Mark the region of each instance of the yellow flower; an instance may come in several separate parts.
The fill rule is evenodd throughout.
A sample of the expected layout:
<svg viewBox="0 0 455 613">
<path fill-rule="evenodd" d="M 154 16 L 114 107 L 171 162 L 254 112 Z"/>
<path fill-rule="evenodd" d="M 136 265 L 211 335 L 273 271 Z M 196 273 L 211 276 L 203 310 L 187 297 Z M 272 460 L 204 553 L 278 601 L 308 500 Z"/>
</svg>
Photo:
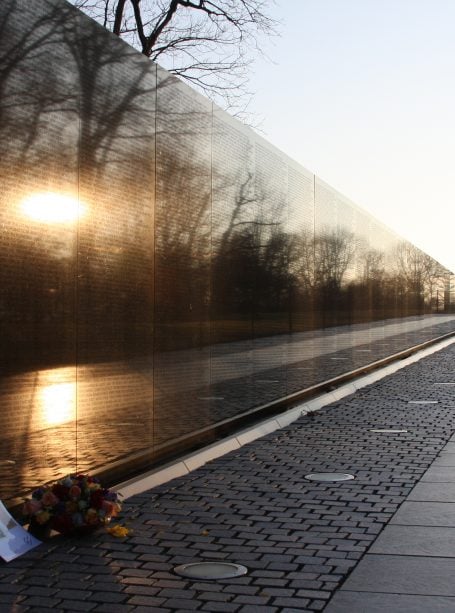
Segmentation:
<svg viewBox="0 0 455 613">
<path fill-rule="evenodd" d="M 94 509 L 90 508 L 86 511 L 85 516 L 85 520 L 87 524 L 94 524 L 98 523 L 99 520 L 97 511 Z"/>
<path fill-rule="evenodd" d="M 120 525 L 121 524 L 117 524 L 115 525 L 107 528 L 107 532 L 113 536 L 121 538 L 127 536 L 130 532 L 130 530 L 124 526 Z"/>
<path fill-rule="evenodd" d="M 45 524 L 50 518 L 50 514 L 48 511 L 42 510 L 43 511 L 39 511 L 35 516 L 37 522 L 42 525 L 43 524 Z"/>
</svg>

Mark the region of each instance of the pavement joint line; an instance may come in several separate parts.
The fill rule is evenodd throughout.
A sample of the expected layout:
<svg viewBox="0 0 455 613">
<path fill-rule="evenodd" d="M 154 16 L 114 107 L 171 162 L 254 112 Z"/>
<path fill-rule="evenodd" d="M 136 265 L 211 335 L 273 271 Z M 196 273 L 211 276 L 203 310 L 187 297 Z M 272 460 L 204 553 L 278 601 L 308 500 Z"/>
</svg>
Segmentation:
<svg viewBox="0 0 455 613">
<path fill-rule="evenodd" d="M 177 461 L 148 471 L 136 477 L 117 484 L 113 489 L 117 491 L 124 500 L 168 482 L 177 477 L 186 475 L 209 462 L 264 436 L 289 425 L 304 415 L 318 410 L 392 374 L 406 367 L 455 343 L 455 338 L 452 337 L 435 344 L 374 372 L 357 378 L 350 383 L 344 384 L 331 392 L 325 393 L 285 412 L 274 418 L 265 420 L 193 453 L 184 456 Z M 455 440 L 455 436 L 451 440 Z"/>
</svg>

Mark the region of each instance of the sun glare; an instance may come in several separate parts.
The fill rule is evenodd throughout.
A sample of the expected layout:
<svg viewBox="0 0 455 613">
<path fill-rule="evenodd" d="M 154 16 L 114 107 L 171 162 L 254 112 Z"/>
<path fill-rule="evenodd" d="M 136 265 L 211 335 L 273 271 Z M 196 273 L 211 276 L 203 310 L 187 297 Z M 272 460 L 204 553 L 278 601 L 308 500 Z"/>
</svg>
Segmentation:
<svg viewBox="0 0 455 613">
<path fill-rule="evenodd" d="M 44 223 L 69 223 L 74 222 L 84 214 L 86 208 L 76 198 L 52 192 L 46 192 L 33 194 L 24 199 L 21 204 L 21 209 L 23 214 L 33 220 Z"/>
<path fill-rule="evenodd" d="M 42 423 L 46 426 L 55 426 L 64 424 L 76 420 L 76 382 L 74 379 L 74 369 L 70 368 L 59 368 L 51 370 L 41 371 L 39 377 L 39 403 Z"/>
<path fill-rule="evenodd" d="M 47 386 L 41 390 L 41 400 L 44 420 L 47 425 L 57 425 L 69 422 L 75 419 L 76 412 L 75 391 L 76 383 L 61 383 Z"/>
</svg>

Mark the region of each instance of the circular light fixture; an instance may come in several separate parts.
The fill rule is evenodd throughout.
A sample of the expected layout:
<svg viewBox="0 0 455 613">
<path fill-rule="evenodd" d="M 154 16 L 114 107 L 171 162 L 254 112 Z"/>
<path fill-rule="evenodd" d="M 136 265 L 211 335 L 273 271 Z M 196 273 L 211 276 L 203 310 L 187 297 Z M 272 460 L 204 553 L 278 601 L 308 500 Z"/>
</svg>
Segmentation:
<svg viewBox="0 0 455 613">
<path fill-rule="evenodd" d="M 331 482 L 345 481 L 355 479 L 354 475 L 342 473 L 332 473 L 328 472 L 326 473 L 316 473 L 305 475 L 305 479 L 310 481 Z"/>
<path fill-rule="evenodd" d="M 180 565 L 174 568 L 174 571 L 177 575 L 198 580 L 216 580 L 233 578 L 243 576 L 249 571 L 245 566 L 237 564 L 225 562 L 205 561 Z"/>
</svg>

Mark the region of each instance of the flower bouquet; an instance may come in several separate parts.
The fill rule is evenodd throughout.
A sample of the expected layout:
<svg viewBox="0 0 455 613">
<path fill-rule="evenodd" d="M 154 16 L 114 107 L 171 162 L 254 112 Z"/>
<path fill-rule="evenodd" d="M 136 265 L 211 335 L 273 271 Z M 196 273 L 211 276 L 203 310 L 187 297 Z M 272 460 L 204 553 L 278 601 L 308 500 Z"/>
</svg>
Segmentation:
<svg viewBox="0 0 455 613">
<path fill-rule="evenodd" d="M 65 535 L 77 534 L 81 535 L 89 533 L 109 522 L 111 518 L 116 516 L 121 508 L 117 494 L 103 487 L 97 478 L 82 474 L 71 474 L 52 484 L 41 487 L 32 492 L 31 498 L 26 499 L 23 508 L 23 512 L 29 519 L 29 530 L 37 536 L 48 534 L 52 530 Z"/>
</svg>

